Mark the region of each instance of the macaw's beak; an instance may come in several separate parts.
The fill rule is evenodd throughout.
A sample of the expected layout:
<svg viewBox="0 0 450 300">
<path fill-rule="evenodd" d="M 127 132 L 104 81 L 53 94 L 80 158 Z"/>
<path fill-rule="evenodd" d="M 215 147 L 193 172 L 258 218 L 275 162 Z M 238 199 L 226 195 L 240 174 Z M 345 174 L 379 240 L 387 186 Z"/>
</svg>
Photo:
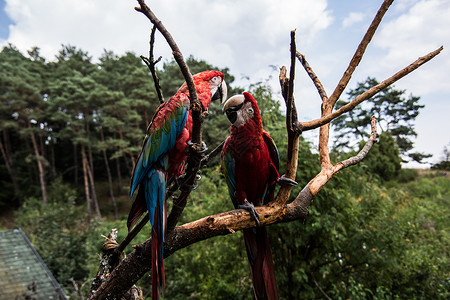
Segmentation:
<svg viewBox="0 0 450 300">
<path fill-rule="evenodd" d="M 223 110 L 230 122 L 233 124 L 236 122 L 238 116 L 237 113 L 242 107 L 245 99 L 243 95 L 235 95 L 226 101 L 224 105 Z"/>
<path fill-rule="evenodd" d="M 222 81 L 222 82 L 219 86 L 214 94 L 211 99 L 212 101 L 219 100 L 220 100 L 220 103 L 223 103 L 225 100 L 227 96 L 227 86 L 225 82 L 226 81 Z"/>
</svg>

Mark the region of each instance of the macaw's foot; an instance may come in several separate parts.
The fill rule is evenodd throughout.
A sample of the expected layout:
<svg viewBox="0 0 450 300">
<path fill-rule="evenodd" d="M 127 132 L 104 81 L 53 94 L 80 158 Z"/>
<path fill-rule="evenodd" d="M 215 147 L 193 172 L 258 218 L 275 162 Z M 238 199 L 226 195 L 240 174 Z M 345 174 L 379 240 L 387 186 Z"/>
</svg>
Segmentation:
<svg viewBox="0 0 450 300">
<path fill-rule="evenodd" d="M 297 182 L 289 178 L 285 177 L 284 173 L 276 182 L 282 186 L 294 186 L 298 184 Z"/>
<path fill-rule="evenodd" d="M 188 144 L 188 148 L 191 153 L 194 152 L 198 153 L 196 154 L 201 154 L 205 153 L 208 149 L 206 145 L 202 140 L 202 142 L 201 146 L 199 146 L 191 141 L 190 139 L 187 143 Z"/>
<path fill-rule="evenodd" d="M 249 212 L 251 216 L 255 221 L 258 227 L 259 225 L 259 215 L 257 211 L 255 209 L 254 204 L 247 201 L 247 199 L 245 199 L 244 203 L 238 206 L 239 209 L 243 209 Z"/>
<path fill-rule="evenodd" d="M 182 175 L 176 178 L 176 180 L 177 184 L 181 191 L 190 191 L 195 190 L 198 188 L 198 184 L 197 182 L 202 179 L 201 178 L 200 171 L 194 176 L 196 176 L 194 182 L 193 180 L 193 184 L 188 184 L 188 179 L 186 176 L 186 174 L 182 174 Z"/>
</svg>

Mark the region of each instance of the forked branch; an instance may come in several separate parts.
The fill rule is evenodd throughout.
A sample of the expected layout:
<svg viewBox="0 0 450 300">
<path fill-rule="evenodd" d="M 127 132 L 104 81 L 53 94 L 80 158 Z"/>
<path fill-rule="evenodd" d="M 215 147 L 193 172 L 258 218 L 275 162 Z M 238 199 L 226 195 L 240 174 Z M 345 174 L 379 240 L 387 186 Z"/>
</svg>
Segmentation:
<svg viewBox="0 0 450 300">
<path fill-rule="evenodd" d="M 300 123 L 304 131 L 315 129 L 321 126 L 330 122 L 345 113 L 351 110 L 361 103 L 373 96 L 388 86 L 391 85 L 397 81 L 415 70 L 439 54 L 443 49 L 443 45 L 441 47 L 431 52 L 424 56 L 420 57 L 415 61 L 408 66 L 399 71 L 395 74 L 371 88 L 362 94 L 358 96 L 348 104 L 343 106 L 337 110 L 330 114 L 314 120 Z"/>
</svg>

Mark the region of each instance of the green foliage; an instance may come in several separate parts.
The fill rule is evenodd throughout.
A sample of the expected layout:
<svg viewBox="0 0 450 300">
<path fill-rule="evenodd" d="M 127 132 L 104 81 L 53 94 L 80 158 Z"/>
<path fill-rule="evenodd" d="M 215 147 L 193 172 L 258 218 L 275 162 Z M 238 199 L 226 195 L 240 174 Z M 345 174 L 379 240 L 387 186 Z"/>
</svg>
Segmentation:
<svg viewBox="0 0 450 300">
<path fill-rule="evenodd" d="M 413 169 L 401 169 L 396 179 L 397 181 L 401 183 L 405 183 L 413 181 L 417 179 L 419 175 L 417 170 Z"/>
<path fill-rule="evenodd" d="M 224 237 L 217 237 L 200 242 L 178 251 L 165 260 L 166 274 L 166 292 L 165 297 L 169 299 L 251 299 L 251 285 L 248 266 L 242 235 L 240 232 Z M 212 168 L 208 168 L 202 172 L 202 178 L 198 189 L 191 194 L 190 201 L 186 207 L 182 217 L 181 223 L 190 222 L 205 216 L 231 210 L 233 206 L 228 196 L 227 188 L 223 181 L 219 166 Z M 150 283 L 147 283 L 146 287 L 150 288 Z"/>
<path fill-rule="evenodd" d="M 91 227 L 85 221 L 86 216 L 85 209 L 74 205 L 77 197 L 76 192 L 58 180 L 51 186 L 49 196 L 49 202 L 45 207 L 39 199 L 33 198 L 28 199 L 20 210 L 16 214 L 17 225 L 24 231 L 59 283 L 64 287 L 71 286 L 71 280 L 81 281 L 86 279 L 87 271 L 88 257 L 85 253 L 89 250 L 86 243 L 89 237 L 93 232 Z"/>
<path fill-rule="evenodd" d="M 133 159 L 139 151 L 144 131 L 159 103 L 146 67 L 136 55 L 128 53 L 122 56 L 106 51 L 98 64 L 92 63 L 88 54 L 72 46 L 63 46 L 55 62 L 47 62 L 39 56 L 39 48 L 34 48 L 25 56 L 11 46 L 0 51 L 0 118 L 1 140 L 13 171 L 8 170 L 3 156 L 0 164 L 1 186 L 0 204 L 11 205 L 22 196 L 24 205 L 16 212 L 17 225 L 22 228 L 68 295 L 75 297 L 72 280 L 78 284 L 86 296 L 91 281 L 97 270 L 102 239 L 113 227 L 119 230 L 118 242 L 126 236 L 126 219 L 131 203 L 126 195 L 121 197 L 122 207 L 118 220 L 101 219 L 88 222 L 85 200 L 80 191 L 82 184 L 70 185 L 80 176 L 81 160 L 77 151 L 81 145 L 91 148 L 94 168 L 96 178 L 104 178 L 103 150 L 116 172 L 114 190 L 127 185 Z M 379 142 L 359 165 L 343 170 L 320 191 L 309 210 L 309 216 L 304 224 L 298 221 L 267 227 L 274 259 L 280 299 L 310 299 L 329 297 L 335 299 L 449 299 L 449 222 L 450 180 L 444 176 L 418 177 L 415 170 L 400 170 L 399 149 L 408 149 L 401 138 L 414 136 L 412 123 L 420 107 L 417 97 L 403 98 L 403 92 L 389 89 L 371 102 L 375 106 L 358 108 L 342 123 L 340 142 L 347 143 L 346 136 L 357 135 L 366 136 L 365 123 L 372 114 L 378 114 L 384 130 Z M 248 264 L 241 232 L 200 242 L 178 251 L 166 259 L 166 298 L 171 299 L 252 299 Z M 192 195 L 179 223 L 185 223 L 210 215 L 233 209 L 217 158 L 203 171 L 199 187 Z M 270 88 L 264 83 L 255 83 L 248 88 L 258 101 L 265 128 L 275 140 L 282 162 L 286 156 L 287 140 L 284 118 Z M 298 184 L 291 195 L 296 195 L 320 170 L 319 158 L 309 143 L 301 138 L 299 148 Z M 204 127 L 204 139 L 211 149 L 227 138 L 229 125 L 218 103 L 212 103 Z M 30 132 L 38 136 L 47 178 L 52 183 L 48 189 L 48 203 L 45 207 L 39 199 L 38 174 L 34 162 L 36 158 L 30 146 Z M 169 61 L 159 71 L 165 98 L 170 97 L 184 80 L 174 61 Z M 193 73 L 214 68 L 209 63 L 189 57 L 188 64 Z M 132 243 L 137 244 L 147 239 L 151 230 L 147 225 Z M 335 148 L 332 159 L 338 161 L 352 155 Z M 138 282 L 147 294 L 151 287 L 150 278 L 146 276 Z M 357 89 L 367 89 L 376 82 L 370 79 Z M 392 120 L 406 115 L 411 118 L 395 125 Z M 20 189 L 14 192 L 11 177 L 17 178 Z M 226 80 L 229 85 L 234 79 L 225 67 Z M 112 210 L 106 200 L 101 202 L 102 210 Z M 228 95 L 242 92 L 241 88 L 231 88 Z M 125 252 L 133 251 L 130 245 Z M 100 195 L 101 200 L 110 196 Z"/>
<path fill-rule="evenodd" d="M 420 97 L 411 96 L 405 97 L 405 90 L 398 90 L 393 87 L 389 86 L 349 112 L 338 118 L 332 122 L 335 127 L 336 135 L 334 145 L 340 149 L 351 148 L 355 141 L 366 139 L 370 134 L 370 127 L 371 117 L 375 116 L 379 124 L 379 128 L 384 132 L 389 132 L 394 139 L 401 154 L 419 162 L 431 155 L 420 153 L 410 153 L 409 151 L 413 149 L 413 143 L 412 139 L 417 136 L 414 127 L 415 118 L 419 115 L 419 110 L 425 106 L 419 104 Z M 369 77 L 363 82 L 358 83 L 356 88 L 348 91 L 349 101 L 339 100 L 336 105 L 337 109 L 347 104 L 361 94 L 380 83 L 374 78 Z"/>
<path fill-rule="evenodd" d="M 372 148 L 368 154 L 361 163 L 364 165 L 369 173 L 378 175 L 382 180 L 387 181 L 394 179 L 397 177 L 401 169 L 401 159 L 399 155 L 399 151 L 396 143 L 394 139 L 389 132 L 384 132 L 380 137 L 378 143 L 374 144 Z"/>
<path fill-rule="evenodd" d="M 380 187 L 376 181 L 368 181 L 359 168 L 352 168 L 344 171 L 321 191 L 309 211 L 309 216 L 304 225 L 294 222 L 278 225 L 270 228 L 271 237 L 276 236 L 272 241 L 280 298 L 285 299 L 293 299 L 301 295 L 305 299 L 322 298 L 324 293 L 333 299 L 422 299 L 426 298 L 441 299 L 448 297 L 449 279 L 445 271 L 449 266 L 449 249 L 448 221 L 448 204 L 450 200 L 449 180 L 441 177 L 433 181 L 423 179 L 409 183 L 401 188 L 398 186 L 388 189 Z"/>
<path fill-rule="evenodd" d="M 449 148 L 450 144 L 446 146 L 445 145 L 443 152 L 443 158 L 440 162 L 433 165 L 432 166 L 431 168 L 433 169 L 450 171 L 450 150 Z"/>
</svg>

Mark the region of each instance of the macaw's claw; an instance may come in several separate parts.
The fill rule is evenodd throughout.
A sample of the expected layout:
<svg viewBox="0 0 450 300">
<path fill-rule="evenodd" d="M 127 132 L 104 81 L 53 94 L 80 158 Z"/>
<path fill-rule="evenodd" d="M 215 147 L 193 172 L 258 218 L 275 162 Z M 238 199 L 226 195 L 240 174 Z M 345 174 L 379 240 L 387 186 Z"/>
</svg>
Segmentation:
<svg viewBox="0 0 450 300">
<path fill-rule="evenodd" d="M 179 187 L 181 191 L 192 191 L 197 189 L 198 187 L 197 181 L 201 179 L 201 175 L 200 174 L 196 174 L 196 180 L 195 180 L 193 185 L 191 185 L 187 184 L 186 174 L 183 174 L 176 178 L 177 187 Z"/>
<path fill-rule="evenodd" d="M 196 152 L 199 154 L 205 153 L 208 149 L 205 143 L 202 141 L 201 147 L 198 147 L 197 144 L 193 143 L 190 139 L 187 143 L 189 147 L 189 151 Z"/>
<path fill-rule="evenodd" d="M 257 211 L 255 209 L 254 204 L 247 201 L 247 199 L 245 199 L 244 203 L 238 206 L 239 209 L 243 209 L 249 212 L 251 216 L 255 221 L 258 227 L 259 225 L 259 215 Z"/>
<path fill-rule="evenodd" d="M 298 183 L 295 181 L 289 178 L 288 178 L 283 174 L 276 182 L 282 186 L 296 186 Z"/>
</svg>

